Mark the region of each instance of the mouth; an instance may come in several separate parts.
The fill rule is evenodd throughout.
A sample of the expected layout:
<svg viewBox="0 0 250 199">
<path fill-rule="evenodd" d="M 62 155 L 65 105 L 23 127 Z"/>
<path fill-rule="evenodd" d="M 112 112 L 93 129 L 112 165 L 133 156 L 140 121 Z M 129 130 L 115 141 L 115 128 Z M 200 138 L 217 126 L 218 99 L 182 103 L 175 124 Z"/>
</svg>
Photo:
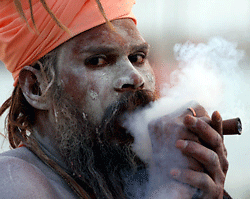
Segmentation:
<svg viewBox="0 0 250 199">
<path fill-rule="evenodd" d="M 127 114 L 131 113 L 145 107 L 146 106 L 152 101 L 154 101 L 154 93 L 151 92 L 146 90 L 138 90 L 140 91 L 132 92 L 128 92 L 123 95 L 120 100 L 116 102 L 107 108 L 105 112 L 101 126 L 104 138 L 106 138 L 109 142 L 121 145 L 128 145 L 133 143 L 134 141 L 134 137 L 124 125 L 123 123 L 127 116 Z"/>
<path fill-rule="evenodd" d="M 119 116 L 121 117 L 118 117 L 113 121 L 112 126 L 109 130 L 108 126 L 106 132 L 109 134 L 106 134 L 106 138 L 107 138 L 109 143 L 122 146 L 129 145 L 133 143 L 134 142 L 134 138 L 130 132 L 128 130 L 123 124 L 123 116 Z M 111 129 L 113 130 L 110 130 Z"/>
</svg>

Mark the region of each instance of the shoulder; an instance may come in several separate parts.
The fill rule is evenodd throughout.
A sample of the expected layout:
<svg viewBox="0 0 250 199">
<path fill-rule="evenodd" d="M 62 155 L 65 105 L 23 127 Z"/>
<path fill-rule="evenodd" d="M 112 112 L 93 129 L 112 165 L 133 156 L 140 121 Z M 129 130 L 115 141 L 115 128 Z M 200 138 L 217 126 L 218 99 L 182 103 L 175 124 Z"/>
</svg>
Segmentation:
<svg viewBox="0 0 250 199">
<path fill-rule="evenodd" d="M 8 152 L 0 155 L 0 192 L 1 194 L 0 198 L 45 198 L 43 199 L 50 198 L 57 198 L 54 191 L 45 175 L 37 168 L 32 164 L 20 158 L 18 154 L 20 151 L 13 150 L 12 152 Z M 28 157 L 31 158 L 33 157 Z"/>
</svg>

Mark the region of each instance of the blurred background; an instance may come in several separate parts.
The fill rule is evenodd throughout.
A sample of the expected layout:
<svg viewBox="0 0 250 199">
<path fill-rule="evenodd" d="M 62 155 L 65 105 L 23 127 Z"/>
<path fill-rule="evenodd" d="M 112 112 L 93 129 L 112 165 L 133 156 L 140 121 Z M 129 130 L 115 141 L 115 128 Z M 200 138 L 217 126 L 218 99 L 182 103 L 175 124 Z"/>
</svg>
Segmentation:
<svg viewBox="0 0 250 199">
<path fill-rule="evenodd" d="M 134 14 L 138 17 L 138 27 L 144 38 L 148 41 L 151 46 L 151 62 L 154 67 L 159 89 L 164 82 L 169 82 L 169 74 L 178 67 L 173 52 L 173 48 L 176 43 L 184 43 L 189 40 L 195 43 L 206 42 L 211 38 L 215 36 L 223 37 L 229 41 L 238 43 L 238 49 L 244 50 L 246 54 L 246 61 L 250 56 L 250 0 L 219 0 L 215 1 L 211 0 L 138 0 L 133 9 Z M 249 145 L 250 137 L 250 132 L 244 130 L 242 136 L 226 136 L 225 143 L 228 150 L 228 158 L 230 165 L 226 181 L 226 189 L 234 199 L 250 199 L 250 149 Z M 2 104 L 11 94 L 13 87 L 13 81 L 10 73 L 4 67 L 0 61 L 0 103 Z M 9 150 L 8 142 L 4 140 L 4 136 L 0 136 L 0 151 Z M 0 117 L 0 132 L 4 135 L 4 117 Z M 248 73 L 250 70 L 250 64 L 245 64 L 242 68 Z M 249 85 L 250 81 L 245 84 Z M 250 93 L 245 94 L 250 96 Z"/>
</svg>

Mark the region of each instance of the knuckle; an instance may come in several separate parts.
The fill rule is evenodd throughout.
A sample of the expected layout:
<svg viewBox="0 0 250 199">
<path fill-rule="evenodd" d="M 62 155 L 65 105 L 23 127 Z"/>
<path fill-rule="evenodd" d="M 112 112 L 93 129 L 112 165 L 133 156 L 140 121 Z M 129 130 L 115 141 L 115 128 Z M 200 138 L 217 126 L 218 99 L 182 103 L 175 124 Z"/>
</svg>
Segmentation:
<svg viewBox="0 0 250 199">
<path fill-rule="evenodd" d="M 229 167 L 229 163 L 227 159 L 225 159 L 223 165 L 223 172 L 226 173 L 227 172 Z"/>
<path fill-rule="evenodd" d="M 182 131 L 184 129 L 184 125 L 181 123 L 180 123 L 178 118 L 166 118 L 165 116 L 163 117 L 162 117 L 158 119 L 151 121 L 148 125 L 148 129 L 153 131 L 157 130 L 166 131 L 169 129 L 181 129 L 182 127 Z"/>
<path fill-rule="evenodd" d="M 195 107 L 195 109 L 196 113 L 200 116 L 199 117 L 208 115 L 206 109 L 202 106 L 199 104 L 198 103 Z"/>
<path fill-rule="evenodd" d="M 194 175 L 193 177 L 192 173 L 188 172 L 190 173 L 186 172 L 187 173 L 183 174 L 183 179 L 184 177 L 186 181 L 189 182 L 193 181 Z"/>
<path fill-rule="evenodd" d="M 190 154 L 197 153 L 197 146 L 195 142 L 190 140 L 187 141 L 186 151 L 187 149 Z"/>
<path fill-rule="evenodd" d="M 220 148 L 223 142 L 222 138 L 217 132 L 216 136 L 212 141 L 213 144 L 215 148 Z"/>
<path fill-rule="evenodd" d="M 213 152 L 212 152 L 210 156 L 210 160 L 211 166 L 212 166 L 214 167 L 218 165 L 219 161 L 219 157 L 217 153 Z"/>
<path fill-rule="evenodd" d="M 227 158 L 228 153 L 226 147 L 224 147 L 224 153 Z"/>
<path fill-rule="evenodd" d="M 206 174 L 201 176 L 203 177 L 200 179 L 200 188 L 203 190 L 209 190 L 210 185 L 209 176 Z"/>
<path fill-rule="evenodd" d="M 218 196 L 222 195 L 224 191 L 224 187 L 222 185 L 218 185 L 216 189 L 216 196 Z"/>
</svg>

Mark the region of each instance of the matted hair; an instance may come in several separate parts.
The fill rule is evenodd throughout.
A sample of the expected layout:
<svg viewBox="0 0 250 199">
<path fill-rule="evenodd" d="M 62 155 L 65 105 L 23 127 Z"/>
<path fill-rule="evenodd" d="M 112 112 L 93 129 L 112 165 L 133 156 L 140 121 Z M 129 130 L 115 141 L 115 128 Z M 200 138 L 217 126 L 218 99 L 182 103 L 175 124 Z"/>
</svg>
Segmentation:
<svg viewBox="0 0 250 199">
<path fill-rule="evenodd" d="M 23 94 L 21 87 L 18 82 L 17 85 L 14 89 L 11 96 L 6 100 L 0 108 L 0 117 L 8 108 L 9 111 L 5 120 L 5 125 L 7 129 L 7 136 L 9 141 L 12 148 L 17 148 L 21 142 L 26 142 L 31 129 L 31 125 L 33 124 L 35 116 L 35 109 L 28 103 Z M 49 86 L 53 83 L 56 77 L 56 68 L 57 56 L 58 48 L 54 49 L 54 50 L 47 54 L 32 66 L 41 71 L 42 75 L 46 78 L 47 90 L 49 90 Z"/>
<path fill-rule="evenodd" d="M 16 148 L 23 143 L 36 155 L 47 165 L 54 169 L 66 182 L 72 189 L 80 198 L 90 198 L 90 197 L 86 190 L 82 187 L 62 168 L 56 163 L 52 160 L 42 151 L 38 145 L 36 140 L 31 136 L 32 128 L 35 118 L 36 109 L 29 104 L 23 94 L 19 81 L 13 91 L 11 96 L 6 100 L 0 108 L 0 116 L 9 109 L 5 122 L 5 126 L 7 127 L 7 136 L 11 147 Z M 33 67 L 40 71 L 45 80 L 44 83 L 46 87 L 45 93 L 40 93 L 38 82 L 34 92 L 38 93 L 38 94 L 47 96 L 51 96 L 51 91 L 53 91 L 55 85 L 58 85 L 57 78 L 57 61 L 58 47 L 37 61 L 36 63 L 32 64 Z M 39 34 L 38 30 L 37 30 L 33 15 L 31 0 L 27 0 L 30 6 L 30 12 L 33 25 L 33 30 L 29 25 L 23 11 L 22 6 L 19 0 L 14 0 L 14 2 L 18 12 L 27 24 L 31 32 L 35 29 L 35 33 Z M 114 183 L 118 181 L 112 181 L 116 188 L 113 190 L 108 189 L 114 185 L 107 187 L 102 187 L 102 183 L 104 180 L 99 179 L 100 183 L 100 187 L 104 194 L 105 195 L 112 191 L 114 195 L 118 194 L 120 198 L 123 198 L 120 188 L 118 190 L 119 184 Z M 68 28 L 62 24 L 48 7 L 45 0 L 40 0 L 43 6 L 53 19 L 59 27 L 63 29 L 64 31 L 69 32 Z M 107 18 L 105 14 L 102 6 L 99 0 L 96 0 L 99 9 L 110 29 L 114 31 L 114 28 L 110 21 Z M 93 190 L 98 190 L 99 186 L 93 188 Z M 112 196 L 107 198 L 113 198 Z"/>
<path fill-rule="evenodd" d="M 7 128 L 7 136 L 11 147 L 14 148 L 18 147 L 21 142 L 25 142 L 27 139 L 31 125 L 34 119 L 34 108 L 28 103 L 23 95 L 22 90 L 18 82 L 13 91 L 11 96 L 4 102 L 0 109 L 0 116 L 9 108 L 9 112 L 7 116 L 5 121 L 5 125 Z M 57 49 L 55 49 L 40 59 L 37 63 L 42 63 L 40 64 L 35 64 L 33 65 L 46 73 L 44 73 L 45 78 L 49 78 L 49 82 L 54 78 L 55 74 L 55 70 Z M 54 14 L 48 6 L 45 0 L 40 0 L 41 4 L 60 28 L 69 33 L 70 32 L 66 26 L 62 24 L 62 23 Z M 21 2 L 18 0 L 13 0 L 16 8 L 21 17 L 26 23 L 30 30 L 33 31 L 28 22 L 23 10 Z M 95 0 L 102 15 L 105 19 L 106 22 L 112 30 L 114 30 L 113 26 L 106 16 L 102 5 L 100 0 Z M 32 23 L 36 33 L 39 34 L 39 32 L 37 29 L 33 14 L 32 4 L 32 0 L 27 0 L 29 3 Z M 47 84 L 51 84 L 51 82 Z"/>
<path fill-rule="evenodd" d="M 65 31 L 70 34 L 70 30 L 58 19 L 48 6 L 45 0 L 40 0 L 40 1 L 42 5 L 59 27 Z M 32 28 L 31 28 L 25 15 L 20 0 L 13 0 L 16 8 L 21 17 L 26 23 L 29 29 L 32 31 Z M 113 26 L 109 20 L 108 19 L 106 15 L 102 5 L 100 1 L 101 0 L 95 0 L 101 13 L 109 27 L 114 30 Z M 37 34 L 39 34 L 39 32 L 36 26 L 36 24 L 34 18 L 32 4 L 32 0 L 28 0 L 30 9 L 30 13 L 33 26 Z"/>
</svg>

